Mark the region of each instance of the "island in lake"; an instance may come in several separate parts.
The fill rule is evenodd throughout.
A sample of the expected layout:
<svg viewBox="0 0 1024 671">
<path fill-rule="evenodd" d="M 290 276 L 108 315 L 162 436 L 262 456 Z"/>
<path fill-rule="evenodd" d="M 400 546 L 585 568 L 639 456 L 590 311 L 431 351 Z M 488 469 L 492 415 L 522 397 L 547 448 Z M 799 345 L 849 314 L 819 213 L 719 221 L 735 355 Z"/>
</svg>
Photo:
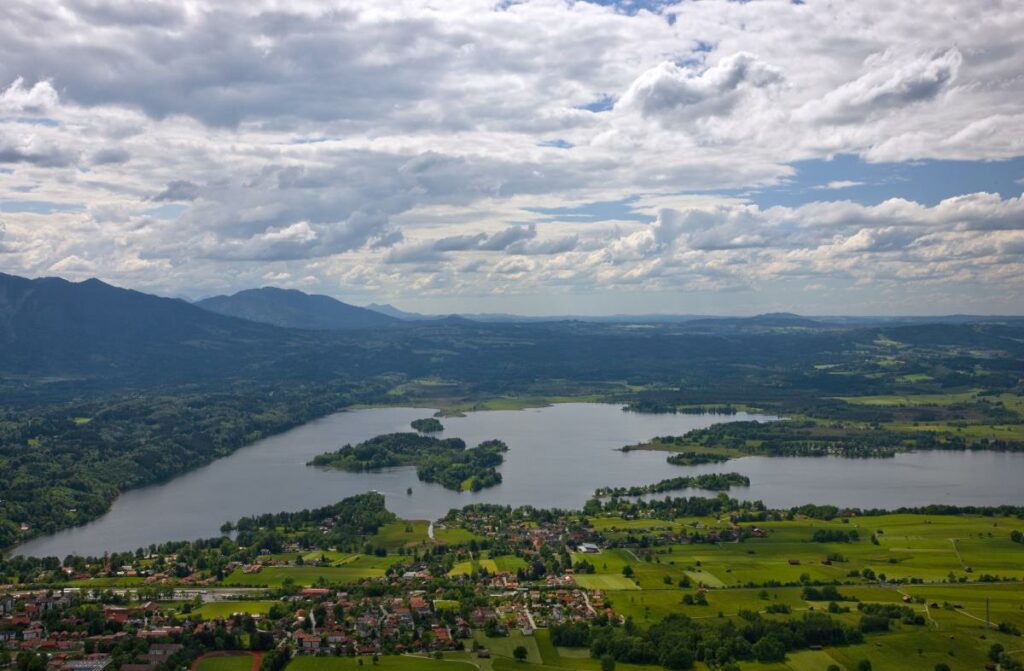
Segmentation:
<svg viewBox="0 0 1024 671">
<path fill-rule="evenodd" d="M 503 453 L 509 449 L 501 440 L 487 440 L 468 450 L 464 441 L 459 438 L 442 439 L 409 432 L 380 435 L 353 446 L 349 444 L 336 451 L 317 455 L 308 465 L 360 472 L 400 466 L 416 466 L 418 479 L 425 482 L 436 482 L 446 488 L 458 491 L 476 491 L 500 484 L 503 478 L 495 468 L 504 462 Z"/>
<path fill-rule="evenodd" d="M 443 425 L 437 418 L 430 417 L 415 420 L 411 422 L 411 428 L 420 433 L 436 433 L 445 430 Z"/>
</svg>

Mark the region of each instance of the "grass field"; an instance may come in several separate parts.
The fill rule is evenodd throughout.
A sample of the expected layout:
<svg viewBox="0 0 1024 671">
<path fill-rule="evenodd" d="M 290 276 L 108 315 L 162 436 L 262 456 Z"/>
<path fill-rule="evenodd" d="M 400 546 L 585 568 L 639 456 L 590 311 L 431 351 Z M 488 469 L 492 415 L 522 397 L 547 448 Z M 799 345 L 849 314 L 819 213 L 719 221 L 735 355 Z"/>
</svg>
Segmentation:
<svg viewBox="0 0 1024 671">
<path fill-rule="evenodd" d="M 969 439 L 980 439 L 1016 441 L 1024 440 L 1024 424 L 957 424 L 945 422 L 895 422 L 884 424 L 887 429 L 902 432 L 926 432 L 945 433 Z"/>
<path fill-rule="evenodd" d="M 581 587 L 592 590 L 639 590 L 640 588 L 633 580 L 622 575 L 606 574 L 581 574 L 576 576 L 576 582 Z"/>
<path fill-rule="evenodd" d="M 251 671 L 253 664 L 253 657 L 248 654 L 240 654 L 238 655 L 225 655 L 205 657 L 198 662 L 196 671 Z"/>
<path fill-rule="evenodd" d="M 520 558 L 512 555 L 497 556 L 499 557 L 481 559 L 473 561 L 468 561 L 457 563 L 449 573 L 449 575 L 464 575 L 485 570 L 491 574 L 500 573 L 514 573 L 521 568 L 526 568 L 526 562 Z"/>
<path fill-rule="evenodd" d="M 345 553 L 328 550 L 316 550 L 318 551 L 309 552 L 301 555 L 303 560 L 307 563 L 325 562 L 325 561 L 337 566 L 342 565 L 354 559 L 357 555 L 350 553 Z"/>
<path fill-rule="evenodd" d="M 652 556 L 623 548 L 573 556 L 574 563 L 585 560 L 595 566 L 596 574 L 576 576 L 580 586 L 604 590 L 613 609 L 644 627 L 677 612 L 698 619 L 734 618 L 743 610 L 765 613 L 771 604 L 787 605 L 791 617 L 826 607 L 826 603 L 803 600 L 802 581 L 839 582 L 838 590 L 845 596 L 867 603 L 905 603 L 925 617 L 926 626 L 895 625 L 893 633 L 870 636 L 864 645 L 794 652 L 781 664 L 741 663 L 741 669 L 761 671 L 824 671 L 831 663 L 852 671 L 862 659 L 871 660 L 874 670 L 931 669 L 941 661 L 954 670 L 985 668 L 987 648 L 995 641 L 1024 655 L 1024 640 L 994 631 L 984 620 L 989 612 L 992 624 L 1006 623 L 1024 629 L 1024 547 L 1009 540 L 1011 531 L 1024 529 L 1024 521 L 1010 517 L 954 516 L 894 514 L 827 521 L 804 519 L 757 523 L 768 535 L 730 543 L 699 543 L 656 546 Z M 607 516 L 590 520 L 606 535 L 622 538 L 630 532 L 663 533 L 680 529 L 704 534 L 729 523 L 711 518 L 672 520 L 626 520 Z M 546 665 L 586 669 L 595 661 L 576 657 L 586 651 L 551 651 L 541 643 L 539 648 Z M 857 531 L 859 539 L 852 542 L 813 543 L 813 533 L 822 530 Z M 864 578 L 864 570 L 893 578 L 922 583 L 894 585 Z M 850 612 L 833 616 L 854 627 L 861 619 L 854 604 Z M 704 593 L 707 605 L 685 604 L 687 594 L 695 600 L 700 584 L 708 588 Z M 985 574 L 1008 581 L 978 582 Z M 634 571 L 632 580 L 621 575 L 626 564 Z M 689 586 L 680 587 L 680 579 L 689 579 Z"/>
<path fill-rule="evenodd" d="M 473 540 L 481 541 L 485 538 L 460 527 L 440 527 L 435 525 L 434 533 L 436 541 L 442 544 L 451 545 L 456 545 L 467 544 Z"/>
<path fill-rule="evenodd" d="M 611 586 L 598 587 L 598 576 L 622 577 L 623 566 L 630 565 L 637 583 L 644 589 L 662 589 L 688 578 L 691 584 L 713 588 L 779 584 L 798 584 L 804 580 L 864 582 L 848 574 L 868 571 L 891 578 L 942 583 L 952 576 L 973 581 L 986 574 L 1003 579 L 1024 580 L 1024 547 L 1009 540 L 1013 529 L 1024 531 L 1024 520 L 965 516 L 887 515 L 851 519 L 847 524 L 841 521 L 799 520 L 759 524 L 768 534 L 763 538 L 752 538 L 740 543 L 698 543 L 657 547 L 651 561 L 646 561 L 624 549 L 612 549 L 592 555 L 573 554 L 573 563 L 585 560 L 595 566 L 595 576 L 579 575 L 580 585 L 613 590 Z M 667 529 L 679 524 L 701 534 L 727 523 L 706 518 L 673 522 L 643 519 L 644 529 Z M 860 540 L 838 544 L 810 542 L 813 534 L 818 530 L 857 531 Z M 617 528 L 637 530 L 641 521 L 607 518 L 600 521 L 605 529 Z M 822 563 L 829 555 L 837 560 Z M 870 542 L 873 534 L 879 544 Z"/>
<path fill-rule="evenodd" d="M 365 578 L 382 577 L 385 572 L 384 568 L 353 565 L 359 560 L 357 559 L 344 566 L 314 567 L 310 566 L 294 567 L 268 567 L 255 574 L 250 574 L 237 570 L 226 577 L 223 584 L 233 586 L 259 586 L 280 587 L 290 578 L 295 585 L 306 587 L 314 586 L 322 580 L 328 584 L 344 584 L 356 582 Z"/>
<path fill-rule="evenodd" d="M 978 398 L 976 391 L 936 394 L 881 395 L 871 396 L 837 397 L 850 404 L 868 405 L 891 406 L 951 405 L 957 403 L 972 402 Z"/>
<path fill-rule="evenodd" d="M 375 667 L 367 659 L 348 657 L 323 657 L 305 656 L 297 657 L 288 664 L 287 671 L 364 671 L 372 668 L 381 671 L 469 671 L 472 667 L 480 668 L 476 664 L 470 663 L 468 655 L 455 655 L 449 654 L 446 659 L 438 660 L 426 657 L 406 655 L 402 656 L 382 656 Z M 360 665 L 361 660 L 364 664 Z"/>
<path fill-rule="evenodd" d="M 112 587 L 120 587 L 137 586 L 142 584 L 145 579 L 138 577 L 98 577 L 81 580 L 68 581 L 70 586 L 78 587 L 88 589 L 104 589 Z"/>
<path fill-rule="evenodd" d="M 266 615 L 275 602 L 266 600 L 248 600 L 246 601 L 220 601 L 207 603 L 193 612 L 204 619 L 227 618 L 237 613 L 246 613 L 254 615 Z"/>
<path fill-rule="evenodd" d="M 420 520 L 408 521 L 398 520 L 381 526 L 376 535 L 367 540 L 375 547 L 382 547 L 393 552 L 402 547 L 412 547 L 429 541 L 427 530 L 430 523 Z"/>
</svg>

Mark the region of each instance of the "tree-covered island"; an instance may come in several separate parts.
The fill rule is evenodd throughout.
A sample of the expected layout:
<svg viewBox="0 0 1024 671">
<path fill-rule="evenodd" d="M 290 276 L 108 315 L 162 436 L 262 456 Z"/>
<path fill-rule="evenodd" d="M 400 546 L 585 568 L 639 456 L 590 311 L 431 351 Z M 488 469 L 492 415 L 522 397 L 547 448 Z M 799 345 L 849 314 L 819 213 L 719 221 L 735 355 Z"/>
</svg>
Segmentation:
<svg viewBox="0 0 1024 671">
<path fill-rule="evenodd" d="M 501 440 L 487 440 L 468 450 L 464 441 L 458 438 L 441 439 L 416 433 L 394 433 L 377 436 L 354 446 L 348 444 L 336 451 L 317 455 L 308 465 L 358 472 L 398 466 L 416 466 L 418 479 L 425 482 L 435 482 L 448 489 L 477 491 L 502 483 L 501 475 L 496 469 L 503 461 L 503 453 L 509 449 Z"/>
<path fill-rule="evenodd" d="M 443 424 L 436 418 L 431 417 L 418 419 L 411 422 L 411 428 L 420 433 L 436 433 L 444 430 Z"/>
</svg>

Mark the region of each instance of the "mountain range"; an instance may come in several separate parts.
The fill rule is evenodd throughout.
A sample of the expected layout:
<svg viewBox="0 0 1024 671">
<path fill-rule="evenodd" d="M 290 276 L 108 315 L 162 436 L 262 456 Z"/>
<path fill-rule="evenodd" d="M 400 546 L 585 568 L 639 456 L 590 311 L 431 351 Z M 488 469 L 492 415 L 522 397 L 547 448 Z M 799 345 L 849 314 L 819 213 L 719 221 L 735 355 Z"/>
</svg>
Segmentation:
<svg viewBox="0 0 1024 671">
<path fill-rule="evenodd" d="M 353 306 L 324 295 L 310 295 L 297 290 L 264 287 L 264 288 L 244 290 L 229 296 L 224 295 L 207 298 L 196 302 L 196 306 L 219 314 L 282 327 L 312 330 L 340 330 L 385 328 L 401 325 L 401 319 L 370 309 Z"/>
<path fill-rule="evenodd" d="M 874 343 L 880 336 L 901 342 L 968 348 L 978 345 L 1012 351 L 1021 349 L 1021 320 L 1014 318 L 952 318 L 901 322 L 820 320 L 783 313 L 746 317 L 699 318 L 634 327 L 639 319 L 624 319 L 622 323 L 593 323 L 580 320 L 484 322 L 458 316 L 404 320 L 327 298 L 267 287 L 193 303 L 112 286 L 95 279 L 75 283 L 59 278 L 29 279 L 0 273 L 0 388 L 9 394 L 29 384 L 54 389 L 82 384 L 130 387 L 252 379 L 308 381 L 343 378 L 358 381 L 381 375 L 396 375 L 404 379 L 458 377 L 473 384 L 489 385 L 534 379 L 539 374 L 595 380 L 626 379 L 633 370 L 659 370 L 667 379 L 693 373 L 702 362 L 730 359 L 765 366 L 782 358 L 815 359 Z"/>
</svg>

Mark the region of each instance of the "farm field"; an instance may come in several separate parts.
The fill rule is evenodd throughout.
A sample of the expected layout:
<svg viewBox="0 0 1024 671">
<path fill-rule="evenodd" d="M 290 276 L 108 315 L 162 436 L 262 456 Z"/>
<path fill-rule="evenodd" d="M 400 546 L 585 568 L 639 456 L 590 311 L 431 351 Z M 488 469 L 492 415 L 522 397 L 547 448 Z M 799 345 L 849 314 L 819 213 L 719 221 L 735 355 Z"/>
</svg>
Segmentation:
<svg viewBox="0 0 1024 671">
<path fill-rule="evenodd" d="M 875 670 L 932 669 L 941 662 L 955 670 L 985 668 L 989 646 L 998 642 L 1024 659 L 1024 645 L 1019 637 L 994 630 L 996 625 L 1024 629 L 1024 545 L 1011 541 L 1011 532 L 1024 530 L 1024 520 L 1012 517 L 958 515 L 890 514 L 827 521 L 807 518 L 742 524 L 761 529 L 764 535 L 733 542 L 650 545 L 637 539 L 685 530 L 688 535 L 707 535 L 730 524 L 708 517 L 675 520 L 591 518 L 595 527 L 632 546 L 572 555 L 574 565 L 586 560 L 596 573 L 576 575 L 581 587 L 604 590 L 607 602 L 619 613 L 645 628 L 676 612 L 697 619 L 735 618 L 743 611 L 758 612 L 769 618 L 789 618 L 829 607 L 827 602 L 805 599 L 804 585 L 833 583 L 846 600 L 831 616 L 855 628 L 861 620 L 858 603 L 904 604 L 924 618 L 924 625 L 893 624 L 892 632 L 871 635 L 863 645 L 791 652 L 782 664 L 740 663 L 740 668 L 761 671 L 824 671 L 831 663 L 850 671 L 866 658 Z M 585 649 L 550 652 L 542 643 L 539 647 L 546 665 L 583 668 L 598 662 L 587 658 Z M 839 539 L 842 531 L 848 541 L 816 542 L 813 537 Z M 547 632 L 537 632 L 539 642 Z"/>
<path fill-rule="evenodd" d="M 904 580 L 914 579 L 932 583 L 952 579 L 976 581 L 981 575 L 1002 580 L 1024 580 L 1024 545 L 1010 541 L 1011 531 L 1024 529 L 1024 521 L 1007 517 L 900 515 L 896 514 L 834 521 L 806 520 L 757 523 L 766 535 L 762 538 L 748 538 L 742 542 L 677 544 L 653 547 L 649 559 L 625 548 L 606 550 L 598 554 L 572 554 L 573 562 L 586 561 L 595 566 L 595 575 L 579 575 L 581 585 L 613 590 L 611 584 L 599 587 L 598 576 L 622 576 L 626 564 L 634 572 L 631 581 L 641 589 L 661 589 L 688 581 L 693 586 L 707 588 L 794 585 L 813 581 L 863 583 L 865 575 Z M 683 526 L 691 536 L 723 528 L 725 524 L 704 518 L 682 521 Z M 857 539 L 847 542 L 812 542 L 815 533 L 849 534 L 856 531 Z M 668 522 L 647 520 L 648 527 L 634 526 L 631 532 L 636 534 L 671 528 Z M 604 521 L 606 528 L 617 528 L 610 518 Z"/>
</svg>

